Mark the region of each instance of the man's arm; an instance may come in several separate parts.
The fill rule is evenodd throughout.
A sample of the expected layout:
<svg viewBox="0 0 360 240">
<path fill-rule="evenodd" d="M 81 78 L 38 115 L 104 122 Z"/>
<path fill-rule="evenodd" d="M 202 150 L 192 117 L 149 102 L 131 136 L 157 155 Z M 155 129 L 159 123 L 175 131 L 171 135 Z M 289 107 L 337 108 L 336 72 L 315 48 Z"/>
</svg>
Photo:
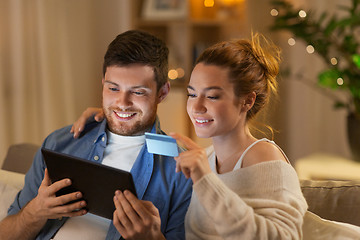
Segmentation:
<svg viewBox="0 0 360 240">
<path fill-rule="evenodd" d="M 44 226 L 48 219 L 54 219 L 64 217 L 69 217 L 80 216 L 86 214 L 86 210 L 82 210 L 86 205 L 85 201 L 79 201 L 71 204 L 65 205 L 68 202 L 80 199 L 82 196 L 80 192 L 77 192 L 57 197 L 56 197 L 55 193 L 61 189 L 70 185 L 71 185 L 71 181 L 67 178 L 51 184 L 48 174 L 47 169 L 45 169 L 45 176 L 39 188 L 37 196 L 33 199 L 20 211 L 16 214 L 8 216 L 0 222 L 0 239 L 34 239 Z"/>
</svg>

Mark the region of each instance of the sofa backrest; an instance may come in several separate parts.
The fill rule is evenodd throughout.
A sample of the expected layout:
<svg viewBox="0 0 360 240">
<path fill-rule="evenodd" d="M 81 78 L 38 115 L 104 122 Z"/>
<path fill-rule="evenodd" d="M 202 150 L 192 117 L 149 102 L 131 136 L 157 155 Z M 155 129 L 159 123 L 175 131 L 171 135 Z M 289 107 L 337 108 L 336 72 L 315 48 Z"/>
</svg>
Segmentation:
<svg viewBox="0 0 360 240">
<path fill-rule="evenodd" d="M 18 144 L 15 144 L 10 146 L 2 166 L 1 169 L 14 172 L 21 173 L 26 173 L 29 169 L 33 161 L 35 154 L 40 147 L 40 146 L 30 143 L 22 143 Z"/>
<path fill-rule="evenodd" d="M 309 206 L 308 210 L 316 214 L 325 219 L 353 224 L 359 226 L 360 226 L 360 180 L 348 181 L 333 181 L 325 180 L 327 181 L 305 180 L 300 181 L 303 194 L 307 201 Z"/>
</svg>

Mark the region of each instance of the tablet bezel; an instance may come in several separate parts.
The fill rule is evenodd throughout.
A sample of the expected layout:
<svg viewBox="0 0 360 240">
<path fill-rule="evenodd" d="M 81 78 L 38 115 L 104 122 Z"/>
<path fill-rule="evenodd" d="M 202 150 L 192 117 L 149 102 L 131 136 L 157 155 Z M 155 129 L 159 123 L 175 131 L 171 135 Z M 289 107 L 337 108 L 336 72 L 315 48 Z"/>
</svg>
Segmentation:
<svg viewBox="0 0 360 240">
<path fill-rule="evenodd" d="M 55 194 L 58 196 L 77 191 L 82 192 L 83 198 L 87 203 L 86 209 L 91 213 L 105 218 L 112 219 L 115 208 L 113 201 L 116 189 L 122 191 L 127 190 L 131 191 L 136 196 L 136 190 L 131 173 L 126 171 L 100 164 L 95 162 L 70 155 L 54 151 L 43 147 L 41 150 L 46 165 L 48 169 L 49 177 L 53 183 L 62 179 L 67 178 L 71 179 L 73 185 L 62 189 Z"/>
</svg>

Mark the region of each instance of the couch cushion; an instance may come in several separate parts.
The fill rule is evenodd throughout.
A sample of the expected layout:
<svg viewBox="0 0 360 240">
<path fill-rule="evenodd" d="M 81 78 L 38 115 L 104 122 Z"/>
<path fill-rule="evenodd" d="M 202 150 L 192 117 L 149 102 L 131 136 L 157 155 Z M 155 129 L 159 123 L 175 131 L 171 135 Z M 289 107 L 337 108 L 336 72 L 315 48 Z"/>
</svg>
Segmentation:
<svg viewBox="0 0 360 240">
<path fill-rule="evenodd" d="M 1 170 L 0 170 L 0 220 L 4 218 L 7 214 L 7 211 L 10 205 L 14 200 L 15 196 L 19 190 L 23 187 L 25 174 L 22 174 L 9 171 Z"/>
<path fill-rule="evenodd" d="M 328 239 L 335 240 L 360 240 L 360 227 L 353 225 L 334 221 L 330 221 L 322 218 L 308 211 L 307 211 L 304 218 L 304 223 L 302 228 L 303 232 L 303 240 L 330 240 Z"/>
<path fill-rule="evenodd" d="M 19 189 L 16 188 L 4 182 L 0 181 L 0 220 L 1 220 L 7 215 L 7 211 L 11 203 L 13 202 L 16 195 L 19 190 Z"/>
<path fill-rule="evenodd" d="M 316 214 L 325 219 L 348 223 L 360 226 L 360 181 L 325 181 L 305 180 L 301 180 L 301 186 L 303 194 L 307 201 L 309 206 L 308 210 Z"/>
</svg>

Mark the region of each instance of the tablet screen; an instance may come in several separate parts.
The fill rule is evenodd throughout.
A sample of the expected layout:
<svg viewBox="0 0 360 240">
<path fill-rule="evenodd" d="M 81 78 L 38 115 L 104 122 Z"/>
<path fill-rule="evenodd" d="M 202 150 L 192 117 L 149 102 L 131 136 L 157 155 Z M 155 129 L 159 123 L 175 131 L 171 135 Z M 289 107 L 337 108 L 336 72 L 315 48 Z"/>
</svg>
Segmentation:
<svg viewBox="0 0 360 240">
<path fill-rule="evenodd" d="M 135 187 L 131 173 L 87 160 L 76 157 L 70 155 L 57 152 L 43 148 L 41 150 L 48 169 L 49 176 L 52 182 L 55 182 L 67 178 L 71 179 L 72 185 L 68 187 L 64 188 L 57 192 L 57 196 L 77 191 L 80 191 L 83 195 L 83 199 L 88 203 L 86 208 L 89 212 L 105 218 L 112 219 L 115 208 L 113 201 L 113 198 L 116 190 L 124 191 L 125 190 L 129 190 L 136 196 L 136 192 Z"/>
</svg>

